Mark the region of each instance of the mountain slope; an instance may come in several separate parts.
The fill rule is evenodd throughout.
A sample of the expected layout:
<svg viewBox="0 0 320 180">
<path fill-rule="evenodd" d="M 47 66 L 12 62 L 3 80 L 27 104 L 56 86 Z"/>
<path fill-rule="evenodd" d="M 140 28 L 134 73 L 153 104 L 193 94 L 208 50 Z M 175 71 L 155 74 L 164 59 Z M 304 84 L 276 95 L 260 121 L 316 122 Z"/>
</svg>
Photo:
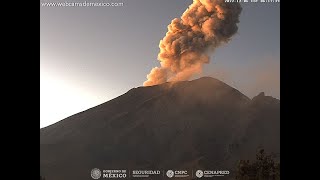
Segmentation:
<svg viewBox="0 0 320 180">
<path fill-rule="evenodd" d="M 237 90 L 214 78 L 205 77 L 196 80 L 173 83 L 167 83 L 155 86 L 134 88 L 121 96 L 98 106 L 72 116 L 40 130 L 40 172 L 48 179 L 57 179 L 61 180 L 68 179 L 89 179 L 91 168 L 112 169 L 120 168 L 131 169 L 148 169 L 152 168 L 159 169 L 182 168 L 219 168 L 232 170 L 235 166 L 235 162 L 240 158 L 253 158 L 257 146 L 262 146 L 268 150 L 278 153 L 280 152 L 280 101 L 271 97 L 261 94 L 251 100 Z"/>
</svg>

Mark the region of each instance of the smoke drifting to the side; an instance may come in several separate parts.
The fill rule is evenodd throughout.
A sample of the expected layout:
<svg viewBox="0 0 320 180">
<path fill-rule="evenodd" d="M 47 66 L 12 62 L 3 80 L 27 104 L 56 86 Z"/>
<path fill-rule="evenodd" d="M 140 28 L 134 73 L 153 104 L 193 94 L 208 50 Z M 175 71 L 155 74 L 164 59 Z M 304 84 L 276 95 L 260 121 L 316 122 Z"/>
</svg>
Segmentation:
<svg viewBox="0 0 320 180">
<path fill-rule="evenodd" d="M 161 40 L 159 45 L 160 51 L 158 55 L 158 60 L 160 61 L 161 67 L 154 67 L 147 76 L 148 80 L 144 82 L 144 86 L 149 86 L 163 83 L 169 81 L 176 81 L 187 80 L 196 73 L 201 73 L 202 65 L 209 62 L 209 52 L 213 52 L 215 48 L 224 43 L 228 42 L 238 29 L 237 25 L 242 8 L 241 8 L 240 3 L 227 3 L 222 0 L 195 0 L 183 14 L 180 19 L 176 17 L 168 26 L 168 31 L 165 37 Z"/>
</svg>

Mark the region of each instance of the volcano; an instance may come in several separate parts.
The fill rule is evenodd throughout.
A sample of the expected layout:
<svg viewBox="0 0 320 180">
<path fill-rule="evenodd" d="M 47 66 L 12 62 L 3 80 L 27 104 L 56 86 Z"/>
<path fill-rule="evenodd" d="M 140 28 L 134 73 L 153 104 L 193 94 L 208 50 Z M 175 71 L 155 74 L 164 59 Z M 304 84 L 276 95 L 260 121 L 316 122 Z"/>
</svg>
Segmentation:
<svg viewBox="0 0 320 180">
<path fill-rule="evenodd" d="M 262 93 L 251 99 L 223 82 L 210 77 L 204 77 L 193 81 L 170 82 L 153 86 L 133 88 L 123 95 L 97 106 L 69 117 L 47 127 L 40 129 L 40 174 L 48 180 L 84 180 L 91 179 L 90 172 L 93 168 L 108 169 L 210 169 L 230 170 L 231 177 L 235 169 L 237 161 L 241 159 L 254 159 L 257 148 L 262 147 L 267 151 L 277 153 L 280 157 L 280 100 L 273 98 Z"/>
</svg>

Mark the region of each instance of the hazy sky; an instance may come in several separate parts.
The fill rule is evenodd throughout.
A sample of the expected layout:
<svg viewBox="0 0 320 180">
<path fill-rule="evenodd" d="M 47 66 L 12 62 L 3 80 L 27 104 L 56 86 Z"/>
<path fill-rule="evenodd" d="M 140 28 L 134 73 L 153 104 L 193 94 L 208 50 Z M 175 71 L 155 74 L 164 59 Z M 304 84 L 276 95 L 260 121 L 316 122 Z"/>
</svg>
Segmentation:
<svg viewBox="0 0 320 180">
<path fill-rule="evenodd" d="M 97 105 L 119 96 L 134 87 L 141 87 L 152 67 L 159 66 L 157 59 L 159 42 L 164 36 L 167 30 L 167 26 L 173 18 L 180 17 L 193 0 L 118 0 L 110 1 L 104 0 L 104 2 L 121 2 L 125 5 L 121 7 L 40 7 L 40 123 L 40 127 L 44 127 L 63 119 L 69 116 Z M 218 48 L 211 58 L 210 64 L 204 65 L 203 73 L 199 76 L 212 76 L 225 82 L 251 98 L 263 91 L 267 94 L 280 99 L 280 3 L 241 3 L 243 10 L 240 16 L 239 30 L 230 43 Z M 66 2 L 55 0 L 44 0 L 40 2 Z M 99 0 L 87 0 L 87 2 L 102 2 Z M 83 2 L 86 0 L 71 0 L 75 2 Z"/>
</svg>

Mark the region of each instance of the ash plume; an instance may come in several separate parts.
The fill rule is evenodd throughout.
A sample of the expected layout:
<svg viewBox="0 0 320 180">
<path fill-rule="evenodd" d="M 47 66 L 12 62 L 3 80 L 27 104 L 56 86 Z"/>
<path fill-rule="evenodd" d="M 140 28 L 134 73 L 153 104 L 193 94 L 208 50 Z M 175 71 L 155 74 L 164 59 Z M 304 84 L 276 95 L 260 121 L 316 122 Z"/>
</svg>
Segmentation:
<svg viewBox="0 0 320 180">
<path fill-rule="evenodd" d="M 147 81 L 144 82 L 144 86 L 150 86 L 160 84 L 169 81 L 176 81 L 189 80 L 194 74 L 202 72 L 202 64 L 209 63 L 209 53 L 211 53 L 219 46 L 223 43 L 227 43 L 238 30 L 237 24 L 239 21 L 239 16 L 242 9 L 239 3 L 227 3 L 222 0 L 195 0 L 182 15 L 181 18 L 175 18 L 168 26 L 168 31 L 165 36 L 160 42 L 159 46 L 160 50 L 158 57 L 161 66 L 153 68 L 147 76 Z"/>
</svg>

